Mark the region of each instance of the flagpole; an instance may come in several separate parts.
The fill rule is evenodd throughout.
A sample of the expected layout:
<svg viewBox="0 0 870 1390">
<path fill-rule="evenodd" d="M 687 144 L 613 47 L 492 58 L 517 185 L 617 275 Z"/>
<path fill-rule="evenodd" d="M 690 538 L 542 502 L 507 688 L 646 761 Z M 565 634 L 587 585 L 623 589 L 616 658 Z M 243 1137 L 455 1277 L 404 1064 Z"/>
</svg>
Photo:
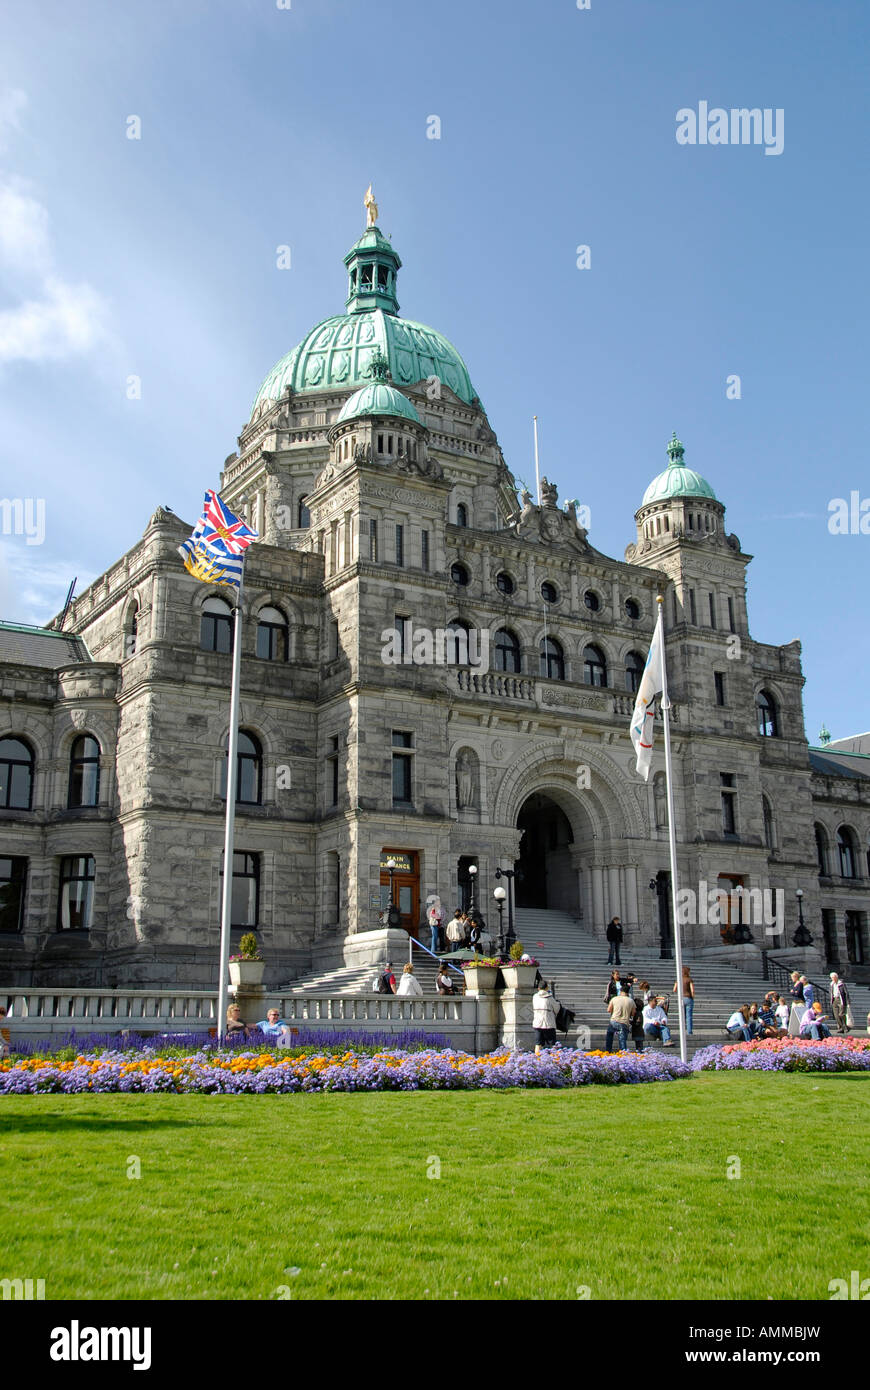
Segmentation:
<svg viewBox="0 0 870 1390">
<path fill-rule="evenodd" d="M 672 907 L 676 971 L 677 997 L 679 1016 L 680 1054 L 683 1062 L 687 1062 L 687 1044 L 683 989 L 682 952 L 677 907 L 679 887 L 678 878 L 672 770 L 672 758 L 670 734 L 670 712 L 671 704 L 668 693 L 666 661 L 663 621 L 663 596 L 658 594 L 662 683 L 662 693 L 661 706 L 663 714 L 670 867 L 672 894 Z"/>
<path fill-rule="evenodd" d="M 537 415 L 533 416 L 534 440 L 535 469 L 536 477 L 536 500 L 538 505 L 541 506 L 541 492 L 539 462 Z"/>
<path fill-rule="evenodd" d="M 228 965 L 230 949 L 234 852 L 234 829 L 237 788 L 238 738 L 242 637 L 242 600 L 243 570 L 242 566 L 234 613 L 233 642 L 233 659 L 230 710 L 230 724 L 227 757 L 226 807 L 223 864 L 217 1032 L 219 1038 L 225 1034 L 228 1003 Z"/>
</svg>

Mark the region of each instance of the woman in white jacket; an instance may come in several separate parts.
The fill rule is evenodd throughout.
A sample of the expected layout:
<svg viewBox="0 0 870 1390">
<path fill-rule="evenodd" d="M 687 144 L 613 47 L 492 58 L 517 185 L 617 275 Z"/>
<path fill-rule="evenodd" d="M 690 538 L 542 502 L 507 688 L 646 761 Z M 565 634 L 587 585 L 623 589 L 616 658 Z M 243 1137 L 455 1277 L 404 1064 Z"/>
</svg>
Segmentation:
<svg viewBox="0 0 870 1390">
<path fill-rule="evenodd" d="M 415 997 L 422 996 L 423 992 L 421 985 L 414 975 L 412 963 L 405 963 L 397 991 L 397 996 L 410 996 Z"/>
<path fill-rule="evenodd" d="M 550 992 L 546 981 L 542 981 L 540 987 L 533 997 L 533 1026 L 535 1030 L 537 1042 L 536 1051 L 543 1047 L 555 1046 L 556 1040 L 556 1019 L 558 1010 L 555 1000 Z"/>
</svg>

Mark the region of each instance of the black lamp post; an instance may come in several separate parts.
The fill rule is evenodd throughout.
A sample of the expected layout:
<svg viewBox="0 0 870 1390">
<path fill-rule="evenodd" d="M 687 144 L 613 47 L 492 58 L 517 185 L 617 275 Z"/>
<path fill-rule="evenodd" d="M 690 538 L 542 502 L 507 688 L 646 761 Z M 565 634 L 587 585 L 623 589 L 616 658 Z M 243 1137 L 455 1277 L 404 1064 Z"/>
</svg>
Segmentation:
<svg viewBox="0 0 870 1390">
<path fill-rule="evenodd" d="M 515 940 L 514 923 L 514 887 L 515 869 L 504 869 L 497 867 L 494 874 L 497 880 L 503 878 L 507 880 L 508 929 L 505 941 L 505 955 L 509 955 L 510 949 Z"/>
<path fill-rule="evenodd" d="M 506 891 L 500 884 L 494 890 L 493 895 L 495 899 L 499 916 L 498 943 L 498 951 L 501 958 L 505 955 L 505 943 L 503 927 L 503 921 L 504 903 L 507 896 Z"/>
<path fill-rule="evenodd" d="M 803 900 L 803 890 L 799 888 L 796 892 L 799 916 L 799 925 L 793 937 L 793 944 L 800 947 L 808 946 L 812 944 L 813 938 L 807 929 L 804 922 L 802 902 Z"/>
<path fill-rule="evenodd" d="M 746 891 L 743 885 L 738 885 L 735 890 L 740 906 L 740 912 L 741 920 L 736 926 L 734 930 L 734 939 L 737 944 L 746 944 L 753 940 L 752 934 L 747 924 L 742 921 L 744 897 Z"/>
<path fill-rule="evenodd" d="M 396 861 L 390 857 L 386 864 L 390 879 L 389 888 L 389 906 L 387 914 L 387 924 L 389 928 L 393 928 L 401 926 L 401 914 L 396 906 L 394 898 L 394 875 L 396 868 Z"/>
<path fill-rule="evenodd" d="M 477 865 L 472 864 L 468 867 L 468 871 L 470 883 L 470 894 L 469 915 L 473 920 L 476 916 L 475 895 L 475 886 L 478 869 Z"/>
</svg>

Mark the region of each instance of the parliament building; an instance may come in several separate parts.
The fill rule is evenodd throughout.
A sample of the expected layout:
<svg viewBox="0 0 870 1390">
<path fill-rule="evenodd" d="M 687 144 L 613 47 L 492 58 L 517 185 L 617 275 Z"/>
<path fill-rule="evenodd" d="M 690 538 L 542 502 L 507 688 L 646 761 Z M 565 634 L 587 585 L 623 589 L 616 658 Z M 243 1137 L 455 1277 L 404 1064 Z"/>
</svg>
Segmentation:
<svg viewBox="0 0 870 1390">
<path fill-rule="evenodd" d="M 810 749 L 803 726 L 801 644 L 769 645 L 752 639 L 747 604 L 748 555 L 726 524 L 725 506 L 675 436 L 639 503 L 623 560 L 596 551 L 574 501 L 560 504 L 556 486 L 544 478 L 538 499 L 518 489 L 462 356 L 441 332 L 399 315 L 399 257 L 370 206 L 367 230 L 346 254 L 346 309 L 321 321 L 267 374 L 219 483 L 222 499 L 260 533 L 245 560 L 233 932 L 256 931 L 271 984 L 379 953 L 391 874 L 404 929 L 417 933 L 431 893 L 451 909 L 473 892 L 489 918 L 497 869 L 512 870 L 517 905 L 570 912 L 579 932 L 600 935 L 616 913 L 632 939 L 670 949 L 667 807 L 660 735 L 648 783 L 637 776 L 628 726 L 662 594 L 671 699 L 679 882 L 729 894 L 724 921 L 690 921 L 684 928 L 688 956 L 779 948 L 787 958 L 802 917 L 813 943 L 799 958 L 860 974 L 868 952 L 870 758 L 834 744 Z M 234 594 L 192 578 L 178 553 L 192 526 L 158 506 L 137 542 L 45 629 L 0 623 L 0 979 L 11 986 L 214 985 L 218 946 Z M 734 917 L 739 889 L 783 891 L 784 911 L 772 930 Z"/>
</svg>

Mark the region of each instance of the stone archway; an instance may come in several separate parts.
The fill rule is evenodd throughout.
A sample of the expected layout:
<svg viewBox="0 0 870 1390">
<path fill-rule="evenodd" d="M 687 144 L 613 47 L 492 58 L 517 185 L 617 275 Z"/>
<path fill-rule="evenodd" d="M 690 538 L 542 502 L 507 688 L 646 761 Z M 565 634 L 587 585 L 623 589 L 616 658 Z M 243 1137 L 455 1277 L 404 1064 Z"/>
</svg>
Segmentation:
<svg viewBox="0 0 870 1390">
<path fill-rule="evenodd" d="M 521 832 L 520 853 L 515 865 L 516 883 L 516 906 L 522 908 L 557 909 L 574 913 L 577 908 L 577 875 L 572 863 L 571 847 L 574 843 L 574 832 L 568 816 L 556 800 L 545 792 L 534 792 L 521 805 L 517 820 L 517 829 Z"/>
</svg>

